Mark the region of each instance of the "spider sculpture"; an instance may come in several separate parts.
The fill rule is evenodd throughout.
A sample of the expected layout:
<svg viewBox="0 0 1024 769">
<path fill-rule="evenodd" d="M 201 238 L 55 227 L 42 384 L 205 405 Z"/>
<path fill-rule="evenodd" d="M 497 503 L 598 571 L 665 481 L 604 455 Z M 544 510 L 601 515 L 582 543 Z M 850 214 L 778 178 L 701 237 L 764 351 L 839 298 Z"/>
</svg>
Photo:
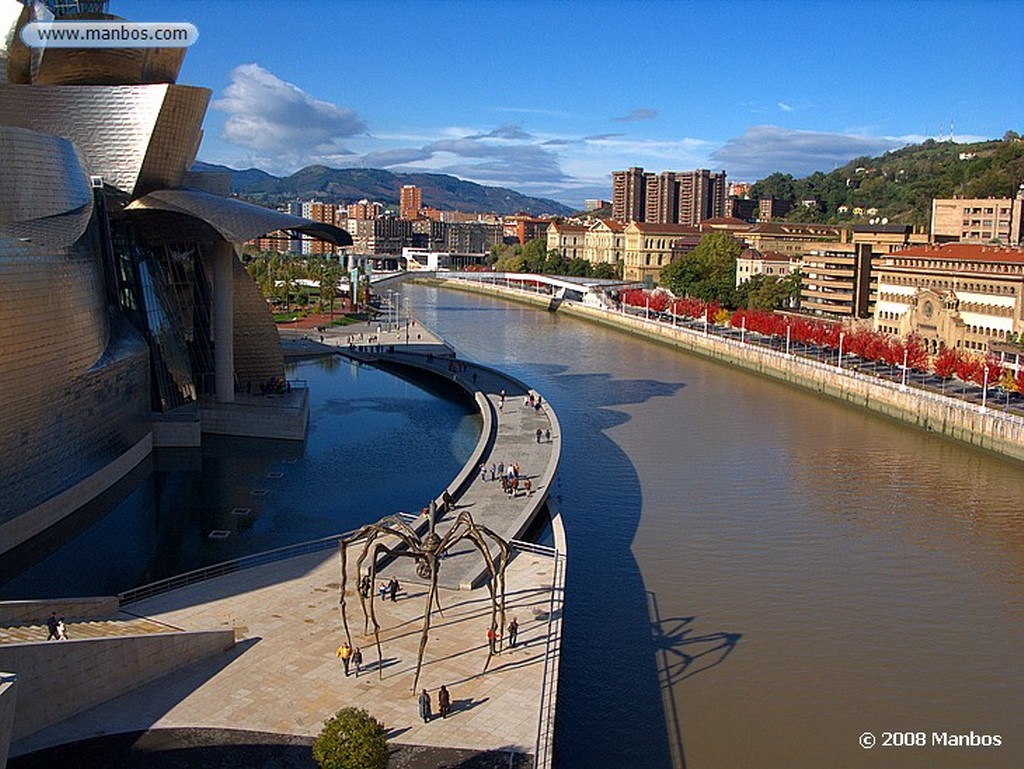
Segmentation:
<svg viewBox="0 0 1024 769">
<path fill-rule="evenodd" d="M 467 538 L 478 549 L 486 564 L 489 575 L 487 583 L 491 600 L 488 654 L 483 670 L 487 671 L 492 656 L 496 653 L 495 642 L 505 624 L 505 569 L 511 556 L 511 549 L 505 540 L 487 527 L 476 524 L 469 512 L 461 512 L 449 530 L 441 537 L 435 530 L 435 510 L 431 504 L 427 534 L 422 537 L 400 518 L 389 516 L 363 527 L 354 534 L 339 541 L 341 565 L 341 583 L 340 608 L 347 642 L 352 645 L 345 600 L 348 567 L 348 547 L 359 542 L 363 543 L 357 562 L 357 574 L 363 574 L 363 565 L 368 556 L 370 561 L 368 574 L 371 586 L 375 585 L 379 555 L 414 559 L 417 576 L 429 583 L 423 618 L 416 671 L 412 691 L 416 692 L 429 631 L 433 606 L 444 617 L 438 594 L 438 575 L 442 554 L 458 542 Z M 364 618 L 364 634 L 368 629 L 368 623 L 372 621 L 379 662 L 383 659 L 379 631 L 374 605 L 374 590 L 372 586 L 368 597 L 357 589 Z M 485 537 L 489 537 L 498 547 L 497 557 L 493 556 Z M 378 675 L 382 678 L 382 668 L 378 665 Z M 391 546 L 385 543 L 381 539 L 391 542 Z"/>
</svg>

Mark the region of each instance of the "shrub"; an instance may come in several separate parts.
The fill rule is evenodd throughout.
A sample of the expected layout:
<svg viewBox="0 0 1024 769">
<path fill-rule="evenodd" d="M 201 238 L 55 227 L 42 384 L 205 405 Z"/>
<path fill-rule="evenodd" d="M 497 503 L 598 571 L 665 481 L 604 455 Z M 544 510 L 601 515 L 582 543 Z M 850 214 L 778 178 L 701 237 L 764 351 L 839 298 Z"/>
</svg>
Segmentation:
<svg viewBox="0 0 1024 769">
<path fill-rule="evenodd" d="M 387 733 L 383 725 L 362 709 L 350 707 L 338 711 L 333 717 L 327 720 L 312 749 L 313 757 L 321 769 L 385 769 L 388 763 Z"/>
</svg>

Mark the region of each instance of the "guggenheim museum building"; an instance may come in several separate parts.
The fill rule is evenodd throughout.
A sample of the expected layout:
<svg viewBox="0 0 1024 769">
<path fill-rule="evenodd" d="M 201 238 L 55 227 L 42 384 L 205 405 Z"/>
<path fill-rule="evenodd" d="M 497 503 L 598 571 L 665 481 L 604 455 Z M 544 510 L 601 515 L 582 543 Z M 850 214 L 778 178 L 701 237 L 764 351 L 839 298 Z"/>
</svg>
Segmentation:
<svg viewBox="0 0 1024 769">
<path fill-rule="evenodd" d="M 255 413 L 246 389 L 284 374 L 283 357 L 270 309 L 239 261 L 241 243 L 274 230 L 300 231 L 342 246 L 352 242 L 344 230 L 228 198 L 226 178 L 190 172 L 202 137 L 201 125 L 212 92 L 176 82 L 186 48 L 28 48 L 18 34 L 26 23 L 58 17 L 110 19 L 104 2 L 0 0 L 0 415 L 0 553 L 15 547 L 59 521 L 110 487 L 148 457 L 155 445 L 197 445 L 205 432 L 282 435 L 270 408 Z M 285 421 L 303 412 L 301 407 L 280 409 Z"/>
</svg>

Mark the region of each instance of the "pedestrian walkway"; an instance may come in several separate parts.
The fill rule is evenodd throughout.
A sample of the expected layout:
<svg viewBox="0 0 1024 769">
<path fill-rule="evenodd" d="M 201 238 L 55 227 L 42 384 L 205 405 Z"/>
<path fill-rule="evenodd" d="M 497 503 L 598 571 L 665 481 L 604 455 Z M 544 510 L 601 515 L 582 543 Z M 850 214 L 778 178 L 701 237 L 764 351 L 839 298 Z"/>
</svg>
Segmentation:
<svg viewBox="0 0 1024 769">
<path fill-rule="evenodd" d="M 334 652 L 344 638 L 339 608 L 339 557 L 331 550 L 241 571 L 131 604 L 131 610 L 152 620 L 188 630 L 233 628 L 240 641 L 234 650 L 181 671 L 27 737 L 13 746 L 12 756 L 100 734 L 170 728 L 243 729 L 289 735 L 317 736 L 324 720 L 343 706 L 363 707 L 385 724 L 395 740 L 405 744 L 532 753 L 536 743 L 544 661 L 550 626 L 555 559 L 539 554 L 519 553 L 508 570 L 508 615 L 519 619 L 519 643 L 514 650 L 506 646 L 485 672 L 490 601 L 486 589 L 440 592 L 444 615 L 434 614 L 419 685 L 430 692 L 436 713 L 436 691 L 442 683 L 451 691 L 453 715 L 423 724 L 412 687 L 421 632 L 425 590 L 412 586 L 395 602 L 377 602 L 383 655 L 379 660 L 371 634 L 364 634 L 357 596 L 350 590 L 348 597 L 353 640 L 363 651 L 364 670 L 346 677 Z M 554 606 L 561 615 L 561 589 L 559 585 Z"/>
<path fill-rule="evenodd" d="M 355 346 L 342 349 L 342 354 L 360 361 L 384 367 L 397 366 L 425 371 L 446 379 L 469 392 L 483 394 L 482 407 L 487 410 L 484 429 L 490 432 L 480 450 L 470 459 L 471 469 L 465 482 L 449 489 L 454 501 L 453 509 L 444 515 L 438 499 L 438 534 L 443 538 L 460 512 L 468 512 L 478 526 L 484 526 L 508 541 L 521 536 L 536 516 L 549 492 L 559 458 L 561 435 L 552 411 L 543 405 L 543 395 L 531 390 L 516 379 L 487 366 L 460 360 L 452 353 L 446 356 L 409 349 L 402 346 Z M 439 573 L 439 584 L 452 588 L 478 585 L 487 575 L 486 563 L 470 540 L 465 539 L 448 550 Z M 400 581 L 424 582 L 415 573 L 413 560 L 400 558 L 385 571 L 397 576 Z M 511 467 L 518 467 L 517 488 L 511 495 L 503 490 L 501 474 L 508 476 Z M 424 507 L 428 507 L 431 500 L 424 500 Z M 531 488 L 526 492 L 527 480 Z"/>
</svg>

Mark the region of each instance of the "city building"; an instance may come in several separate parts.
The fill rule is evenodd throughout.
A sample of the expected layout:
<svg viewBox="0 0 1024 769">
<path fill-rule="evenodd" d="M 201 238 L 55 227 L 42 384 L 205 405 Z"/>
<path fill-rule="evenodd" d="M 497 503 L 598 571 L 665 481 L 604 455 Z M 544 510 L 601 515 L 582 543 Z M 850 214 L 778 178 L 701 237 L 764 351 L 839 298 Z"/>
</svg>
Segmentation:
<svg viewBox="0 0 1024 769">
<path fill-rule="evenodd" d="M 871 318 L 874 314 L 877 294 L 877 277 L 874 271 L 873 253 L 870 244 L 836 243 L 823 243 L 804 253 L 800 264 L 801 278 L 800 307 L 803 312 L 823 316 L 841 321 Z M 782 254 L 790 259 L 790 254 Z"/>
<path fill-rule="evenodd" d="M 758 200 L 758 210 L 757 217 L 759 221 L 766 222 L 784 217 L 792 208 L 792 204 L 790 201 L 769 197 Z"/>
<path fill-rule="evenodd" d="M 889 333 L 903 335 L 914 333 L 924 338 L 933 354 L 944 346 L 982 353 L 1024 331 L 1024 249 L 977 244 L 946 243 L 938 245 L 916 246 L 886 255 L 878 261 L 876 268 L 878 297 L 874 317 L 876 328 Z"/>
<path fill-rule="evenodd" d="M 603 199 L 586 199 L 585 204 L 584 211 L 588 213 L 611 205 L 611 202 Z"/>
<path fill-rule="evenodd" d="M 406 220 L 413 220 L 419 218 L 422 205 L 422 200 L 421 189 L 414 185 L 403 185 L 400 190 L 399 218 Z"/>
<path fill-rule="evenodd" d="M 349 220 L 350 231 L 352 238 L 352 249 L 355 253 L 371 255 L 399 255 L 404 247 L 412 245 L 413 222 L 391 216 L 378 218 Z"/>
<path fill-rule="evenodd" d="M 584 236 L 584 246 L 582 256 L 593 265 L 604 263 L 616 265 L 624 260 L 625 254 L 625 226 L 622 222 L 612 219 L 598 219 L 588 229 Z"/>
<path fill-rule="evenodd" d="M 650 223 L 633 221 L 627 224 L 624 229 L 624 256 L 623 279 L 627 281 L 643 281 L 656 284 L 660 279 L 661 270 L 673 262 L 673 243 L 679 239 L 688 236 L 700 237 L 700 231 L 695 227 L 679 224 Z"/>
<path fill-rule="evenodd" d="M 484 253 L 502 242 L 502 225 L 497 222 L 492 223 L 478 221 L 476 222 L 455 223 L 449 224 L 446 236 L 447 241 L 445 250 L 452 253 L 467 254 Z"/>
<path fill-rule="evenodd" d="M 378 202 L 374 202 L 364 199 L 352 204 L 348 205 L 346 209 L 347 219 L 352 220 L 363 220 L 380 218 L 384 212 L 384 205 Z"/>
<path fill-rule="evenodd" d="M 639 166 L 623 171 L 613 172 L 612 218 L 621 221 L 641 221 L 651 223 L 684 224 L 694 226 L 709 218 L 724 216 L 727 184 L 725 172 L 717 173 L 702 169 L 685 172 L 665 171 L 659 174 L 647 173 Z"/>
<path fill-rule="evenodd" d="M 1024 244 L 1024 218 L 1021 211 L 1024 206 L 1024 183 L 1014 198 L 992 198 L 970 199 L 964 198 L 932 199 L 931 234 L 933 242 L 996 243 L 1012 246 Z"/>
<path fill-rule="evenodd" d="M 758 275 L 764 275 L 776 279 L 782 279 L 801 269 L 802 263 L 802 258 L 787 255 L 774 251 L 763 253 L 755 249 L 749 248 L 743 250 L 737 259 L 736 274 L 736 287 Z"/>
<path fill-rule="evenodd" d="M 927 233 L 921 232 L 916 232 L 913 226 L 908 224 L 856 224 L 852 226 L 852 243 L 869 243 L 875 255 L 895 252 L 916 245 L 926 245 L 930 242 Z"/>
<path fill-rule="evenodd" d="M 546 229 L 547 251 L 556 251 L 568 259 L 584 258 L 586 237 L 589 230 L 587 226 L 562 222 L 554 222 Z"/>
<path fill-rule="evenodd" d="M 0 190 L 0 260 L 3 270 L 0 310 L 0 374 L 6 386 L 0 457 L 0 552 L 13 548 L 75 511 L 131 472 L 158 445 L 198 445 L 204 432 L 274 435 L 278 419 L 293 420 L 280 409 L 260 409 L 263 422 L 252 419 L 243 400 L 246 387 L 284 378 L 283 356 L 270 308 L 238 259 L 243 243 L 276 230 L 313 234 L 342 246 L 349 235 L 336 227 L 248 204 L 207 191 L 216 186 L 190 172 L 211 90 L 175 83 L 186 49 L 105 49 L 105 56 L 83 56 L 78 49 L 44 49 L 22 58 L 0 48 Z M 0 40 L 16 40 L 23 24 L 48 17 L 43 4 L 29 4 L 20 13 L 1 15 Z M 298 439 L 304 435 L 306 410 L 290 409 L 300 420 Z"/>
<path fill-rule="evenodd" d="M 743 237 L 749 246 L 763 253 L 775 251 L 791 256 L 798 256 L 805 253 L 812 247 L 824 242 L 840 242 L 847 238 L 847 232 L 842 228 L 828 225 L 773 222 L 760 222 L 743 233 Z"/>
<path fill-rule="evenodd" d="M 724 216 L 738 219 L 749 222 L 752 222 L 758 218 L 759 206 L 758 201 L 734 196 L 730 196 L 726 198 L 724 210 Z"/>
<path fill-rule="evenodd" d="M 512 239 L 522 245 L 531 240 L 545 237 L 546 231 L 553 221 L 549 218 L 537 217 L 522 214 L 511 216 L 505 216 L 502 221 L 503 229 L 503 237 L 507 240 Z"/>
</svg>

